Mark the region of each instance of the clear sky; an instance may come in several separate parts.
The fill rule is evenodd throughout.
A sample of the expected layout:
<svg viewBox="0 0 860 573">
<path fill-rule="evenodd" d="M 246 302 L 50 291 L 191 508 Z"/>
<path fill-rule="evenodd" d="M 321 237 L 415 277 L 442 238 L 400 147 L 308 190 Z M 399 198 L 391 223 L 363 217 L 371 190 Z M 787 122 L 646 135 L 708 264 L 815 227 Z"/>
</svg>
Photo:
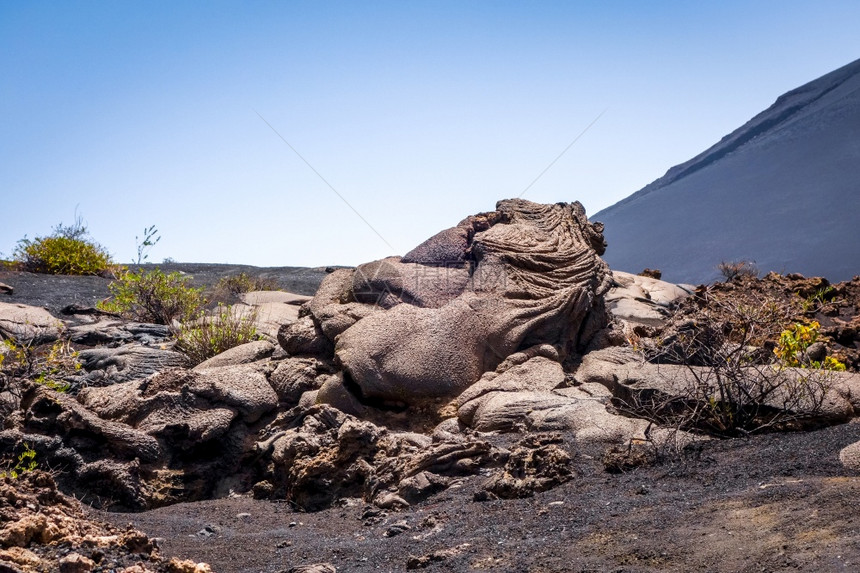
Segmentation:
<svg viewBox="0 0 860 573">
<path fill-rule="evenodd" d="M 0 0 L 0 252 L 8 256 L 19 238 L 46 235 L 57 222 L 72 223 L 77 207 L 94 237 L 122 263 L 134 259 L 135 237 L 154 224 L 163 236 L 149 260 L 313 266 L 359 263 L 404 252 L 471 213 L 492 210 L 497 200 L 516 196 L 605 109 L 605 113 L 524 196 L 538 202 L 581 201 L 590 214 L 618 201 L 715 143 L 789 90 L 860 57 L 860 2 L 732 1 L 709 2 L 391 1 L 115 2 Z M 263 117 L 385 238 L 385 243 L 259 117 Z"/>
</svg>

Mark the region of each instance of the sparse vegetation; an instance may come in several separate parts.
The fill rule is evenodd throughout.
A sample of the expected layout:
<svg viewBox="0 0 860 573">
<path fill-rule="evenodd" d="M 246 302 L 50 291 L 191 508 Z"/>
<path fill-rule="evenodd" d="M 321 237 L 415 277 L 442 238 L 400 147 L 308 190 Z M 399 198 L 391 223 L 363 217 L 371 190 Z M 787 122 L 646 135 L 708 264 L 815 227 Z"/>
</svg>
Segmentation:
<svg viewBox="0 0 860 573">
<path fill-rule="evenodd" d="M 66 392 L 71 388 L 66 379 L 80 372 L 81 366 L 77 359 L 77 353 L 66 340 L 59 340 L 48 346 L 37 346 L 16 343 L 10 339 L 0 341 L 0 414 L 7 415 L 5 409 L 10 403 L 2 398 L 4 394 L 16 398 L 20 397 L 22 381 L 27 380 L 44 385 L 58 392 Z"/>
<path fill-rule="evenodd" d="M 215 288 L 216 292 L 227 293 L 234 295 L 255 291 L 270 290 L 278 290 L 279 286 L 276 280 L 267 278 L 250 276 L 243 272 L 237 275 L 221 278 L 218 282 Z"/>
<path fill-rule="evenodd" d="M 139 270 L 124 272 L 108 286 L 113 297 L 98 303 L 98 309 L 118 314 L 130 319 L 160 324 L 172 325 L 174 321 L 184 322 L 198 318 L 205 302 L 201 290 L 188 285 L 189 278 L 178 272 L 166 274 L 157 268 L 149 271 Z"/>
<path fill-rule="evenodd" d="M 35 460 L 36 452 L 31 448 L 29 444 L 24 443 L 23 451 L 13 460 L 6 460 L 0 462 L 0 466 L 5 467 L 0 473 L 0 479 L 8 477 L 16 479 L 24 473 L 36 470 L 38 465 Z"/>
<path fill-rule="evenodd" d="M 759 270 L 754 261 L 744 260 L 739 261 L 723 261 L 717 265 L 717 269 L 727 282 L 745 276 L 756 278 L 759 276 Z"/>
<path fill-rule="evenodd" d="M 2 341 L 2 352 L 0 352 L 0 390 L 9 386 L 15 379 L 28 379 L 61 392 L 68 390 L 69 386 L 63 379 L 78 372 L 81 366 L 77 359 L 77 353 L 66 340 L 59 340 L 48 346 L 37 347 L 19 344 L 7 339 Z"/>
<path fill-rule="evenodd" d="M 255 326 L 256 315 L 254 311 L 242 312 L 235 307 L 219 304 L 214 315 L 201 318 L 192 324 L 183 326 L 178 335 L 177 349 L 187 354 L 194 364 L 198 364 L 233 347 L 259 339 Z"/>
<path fill-rule="evenodd" d="M 114 270 L 115 265 L 106 249 L 89 238 L 87 228 L 79 216 L 72 225 L 66 226 L 61 223 L 54 227 L 52 234 L 46 237 L 38 237 L 32 240 L 25 238 L 19 241 L 13 252 L 12 269 L 37 273 L 79 275 L 100 275 L 111 274 Z"/>
<path fill-rule="evenodd" d="M 834 287 L 827 285 L 818 289 L 812 294 L 804 299 L 800 305 L 804 313 L 811 314 L 818 312 L 824 312 L 828 307 L 832 307 L 833 300 L 836 293 Z M 801 296 L 798 292 L 798 296 Z"/>
<path fill-rule="evenodd" d="M 149 250 L 159 242 L 161 238 L 154 224 L 152 226 L 145 228 L 143 232 L 143 239 L 141 240 L 136 235 L 135 239 L 137 247 L 137 254 L 136 265 L 147 263 Z"/>
<path fill-rule="evenodd" d="M 833 359 L 818 361 L 808 359 L 804 353 L 818 337 L 818 325 L 795 325 L 787 329 L 778 329 L 777 324 L 785 324 L 786 309 L 777 302 L 764 300 L 756 304 L 721 301 L 710 301 L 716 312 L 705 309 L 692 321 L 665 339 L 660 347 L 652 350 L 648 358 L 653 362 L 683 366 L 681 390 L 677 395 L 668 396 L 657 393 L 641 394 L 630 404 L 620 404 L 622 408 L 665 426 L 688 430 L 698 430 L 721 436 L 735 436 L 779 428 L 789 428 L 820 412 L 832 380 L 828 371 L 844 369 L 844 365 Z M 793 367 L 806 368 L 808 372 L 797 371 Z"/>
<path fill-rule="evenodd" d="M 815 360 L 816 357 L 808 355 L 809 348 L 818 341 L 820 324 L 814 321 L 809 324 L 796 323 L 781 333 L 779 342 L 774 351 L 775 356 L 779 359 L 781 364 L 790 367 L 843 371 L 847 368 L 842 362 L 830 356 L 826 356 L 819 360 Z"/>
</svg>

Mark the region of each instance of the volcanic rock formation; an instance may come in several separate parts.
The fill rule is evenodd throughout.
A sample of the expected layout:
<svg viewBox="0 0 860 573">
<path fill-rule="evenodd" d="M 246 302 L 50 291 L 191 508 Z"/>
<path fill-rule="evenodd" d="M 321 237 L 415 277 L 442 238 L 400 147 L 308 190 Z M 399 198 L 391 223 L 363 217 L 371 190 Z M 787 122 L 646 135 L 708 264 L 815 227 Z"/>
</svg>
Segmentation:
<svg viewBox="0 0 860 573">
<path fill-rule="evenodd" d="M 343 368 L 343 383 L 361 399 L 409 403 L 421 398 L 452 397 L 460 393 L 514 352 L 540 343 L 557 346 L 562 359 L 585 348 L 593 335 L 608 323 L 601 296 L 609 289 L 608 269 L 599 257 L 605 250 L 600 226 L 589 223 L 580 203 L 541 205 L 522 200 L 499 201 L 496 211 L 468 217 L 456 227 L 440 232 L 402 258 L 394 257 L 335 273 L 326 279 L 310 305 L 304 321 L 286 327 L 281 334 L 282 345 L 291 353 L 327 355 L 333 350 L 336 362 Z M 321 333 L 326 341 L 308 340 L 315 348 L 297 346 L 295 339 L 305 340 L 309 332 Z"/>
</svg>

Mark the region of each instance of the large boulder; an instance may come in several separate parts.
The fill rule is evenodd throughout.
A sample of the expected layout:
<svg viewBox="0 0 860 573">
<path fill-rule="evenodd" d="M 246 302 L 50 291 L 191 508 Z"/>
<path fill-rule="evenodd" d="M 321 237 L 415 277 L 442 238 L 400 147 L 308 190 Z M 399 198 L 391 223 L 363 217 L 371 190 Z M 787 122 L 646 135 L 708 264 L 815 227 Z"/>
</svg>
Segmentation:
<svg viewBox="0 0 860 573">
<path fill-rule="evenodd" d="M 363 400 L 407 403 L 428 398 L 456 396 L 517 351 L 538 344 L 556 345 L 562 359 L 583 349 L 594 334 L 608 322 L 601 297 L 609 287 L 608 269 L 599 256 L 605 248 L 599 224 L 590 224 L 580 203 L 541 205 L 522 200 L 499 201 L 496 211 L 469 217 L 454 228 L 439 233 L 402 258 L 393 257 L 363 265 L 354 270 L 339 270 L 326 278 L 315 297 L 303 308 L 317 333 L 334 345 L 335 358 L 343 370 L 344 383 Z M 325 345 L 311 344 L 311 323 L 281 330 L 280 343 L 291 353 L 323 352 Z"/>
</svg>

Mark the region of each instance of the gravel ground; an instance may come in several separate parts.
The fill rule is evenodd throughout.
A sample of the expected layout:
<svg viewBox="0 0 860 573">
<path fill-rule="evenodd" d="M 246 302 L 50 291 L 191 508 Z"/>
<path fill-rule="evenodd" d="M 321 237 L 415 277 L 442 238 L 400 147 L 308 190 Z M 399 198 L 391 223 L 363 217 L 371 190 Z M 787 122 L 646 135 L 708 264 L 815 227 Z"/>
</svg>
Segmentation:
<svg viewBox="0 0 860 573">
<path fill-rule="evenodd" d="M 138 514 L 96 514 L 120 527 L 130 523 L 152 536 L 163 538 L 165 554 L 209 563 L 219 572 L 280 572 L 300 565 L 329 562 L 340 571 L 401 571 L 418 568 L 440 571 L 605 572 L 691 572 L 860 571 L 860 521 L 852 505 L 860 493 L 860 476 L 842 469 L 837 457 L 839 449 L 860 438 L 860 423 L 850 423 L 817 431 L 710 442 L 695 456 L 615 475 L 604 473 L 598 452 L 579 451 L 568 442 L 568 448 L 574 454 L 578 477 L 559 487 L 523 500 L 476 502 L 472 499 L 484 478 L 476 476 L 409 509 L 372 516 L 368 506 L 358 501 L 316 513 L 297 513 L 287 504 L 236 498 L 177 505 Z"/>
</svg>

